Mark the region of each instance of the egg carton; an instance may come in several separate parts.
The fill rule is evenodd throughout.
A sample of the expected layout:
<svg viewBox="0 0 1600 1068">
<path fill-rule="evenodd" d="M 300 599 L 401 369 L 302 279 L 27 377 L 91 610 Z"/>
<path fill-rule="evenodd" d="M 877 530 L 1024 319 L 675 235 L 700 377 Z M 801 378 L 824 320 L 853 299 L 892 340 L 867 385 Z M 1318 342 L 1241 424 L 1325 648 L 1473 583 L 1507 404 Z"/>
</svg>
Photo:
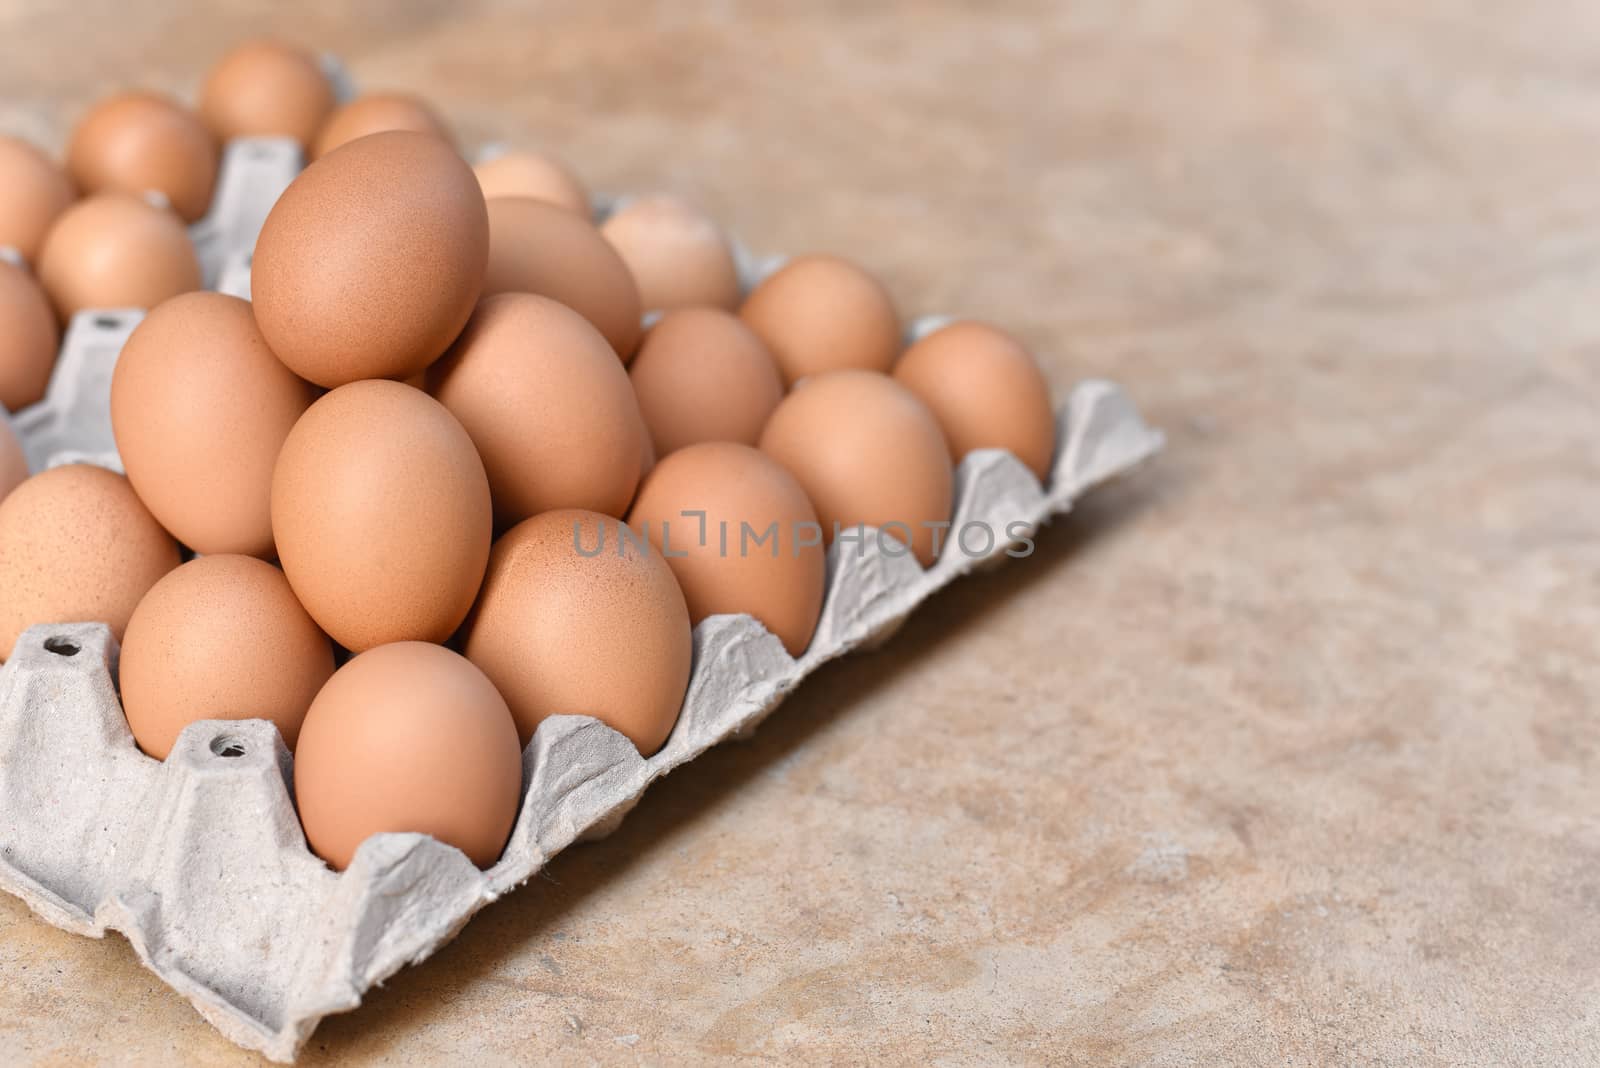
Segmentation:
<svg viewBox="0 0 1600 1068">
<path fill-rule="evenodd" d="M 231 140 L 223 150 L 216 189 L 208 214 L 188 229 L 200 263 L 203 285 L 214 289 L 231 265 L 250 254 L 267 216 L 277 199 L 303 168 L 304 158 L 299 144 L 290 138 L 260 137 Z"/>
<path fill-rule="evenodd" d="M 119 930 L 144 962 L 234 1043 L 289 1062 L 324 1016 L 355 1008 L 367 989 L 448 942 L 476 911 L 529 879 L 564 847 L 614 830 L 652 782 L 725 738 L 749 733 L 809 674 L 824 662 L 886 639 L 925 598 L 969 570 L 1005 560 L 1013 550 L 1003 537 L 981 556 L 950 548 L 926 571 L 907 555 L 885 553 L 871 536 L 858 543 L 836 542 L 828 552 L 828 595 L 811 646 L 798 660 L 749 616 L 712 616 L 695 627 L 693 671 L 680 718 L 664 748 L 647 760 L 621 735 L 589 716 L 556 716 L 543 721 L 523 753 L 523 802 L 505 853 L 493 867 L 480 871 L 459 850 L 424 835 L 380 834 L 361 845 L 347 871 L 335 873 L 309 851 L 293 807 L 291 755 L 269 721 L 202 721 L 186 727 L 166 762 L 138 751 L 122 713 L 116 687 L 117 644 L 104 624 L 74 623 L 31 627 L 0 672 L 0 884 L 57 927 L 91 936 Z M 1058 416 L 1059 446 L 1048 488 L 1007 451 L 982 450 L 966 456 L 957 471 L 953 535 L 971 522 L 999 532 L 1020 520 L 1033 528 L 1067 511 L 1082 493 L 1143 461 L 1162 446 L 1162 435 L 1146 426 L 1119 386 L 1090 380 L 1075 387 Z"/>
<path fill-rule="evenodd" d="M 541 723 L 523 754 L 523 799 L 509 843 L 496 865 L 481 871 L 455 848 L 419 834 L 381 834 L 362 844 L 346 872 L 336 874 L 308 850 L 293 805 L 292 755 L 267 721 L 204 721 L 187 726 L 164 763 L 138 751 L 121 710 L 116 683 L 118 646 L 105 624 L 67 623 L 30 628 L 0 671 L 0 885 L 57 927 L 95 937 L 119 930 L 143 962 L 233 1042 L 278 1061 L 291 1062 L 323 1016 L 356 1008 L 366 990 L 446 944 L 479 909 L 523 883 L 566 846 L 612 832 L 653 781 L 723 740 L 748 734 L 810 673 L 827 661 L 885 640 L 924 599 L 966 572 L 1003 563 L 1014 553 L 1018 522 L 1030 530 L 1069 510 L 1081 494 L 1147 460 L 1164 444 L 1116 384 L 1093 379 L 1076 385 L 1057 414 L 1058 448 L 1046 486 L 1009 452 L 980 449 L 958 465 L 950 546 L 926 571 L 910 555 L 885 553 L 873 534 L 829 547 L 826 601 L 811 645 L 797 660 L 751 616 L 711 616 L 693 630 L 693 672 L 679 719 L 664 748 L 646 760 L 623 736 L 589 716 L 554 716 Z M 33 469 L 85 460 L 120 470 L 109 418 L 109 384 L 117 356 L 142 313 L 113 309 L 85 311 L 73 319 L 45 399 L 12 419 Z M 239 203 L 215 280 L 223 291 L 249 296 L 249 249 L 277 191 L 284 145 L 259 154 L 248 140 L 230 145 L 218 204 Z M 746 289 L 784 261 L 754 256 L 734 243 Z M 1003 535 L 976 553 L 954 541 L 968 524 Z M 925 316 L 907 332 L 913 340 L 949 320 Z M 227 200 L 242 169 L 251 171 L 250 194 Z M 625 200 L 600 195 L 594 205 L 597 220 Z"/>
</svg>

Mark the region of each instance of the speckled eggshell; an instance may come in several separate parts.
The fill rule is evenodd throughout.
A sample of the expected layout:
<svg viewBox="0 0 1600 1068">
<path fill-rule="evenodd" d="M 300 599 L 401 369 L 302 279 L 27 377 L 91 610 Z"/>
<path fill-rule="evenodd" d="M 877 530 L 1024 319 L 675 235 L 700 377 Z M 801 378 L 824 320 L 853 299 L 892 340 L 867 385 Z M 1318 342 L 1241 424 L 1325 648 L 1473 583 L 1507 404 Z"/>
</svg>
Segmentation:
<svg viewBox="0 0 1600 1068">
<path fill-rule="evenodd" d="M 67 152 L 67 169 L 75 184 L 86 193 L 120 191 L 138 195 L 150 191 L 162 193 L 185 222 L 195 222 L 209 210 L 220 161 L 216 141 L 198 115 L 162 94 L 144 91 L 129 91 L 108 97 L 93 107 L 74 129 Z"/>
<path fill-rule="evenodd" d="M 927 335 L 908 348 L 894 367 L 894 378 L 917 395 L 936 417 L 956 462 L 976 448 L 1009 449 L 1045 483 L 1048 479 L 1055 448 L 1055 422 L 1048 383 L 1030 352 L 1013 336 L 987 323 L 958 320 Z"/>
<path fill-rule="evenodd" d="M 648 535 L 679 581 L 694 625 L 710 615 L 744 613 L 756 618 L 778 637 L 792 656 L 800 656 L 809 644 L 824 602 L 826 557 L 816 511 L 797 480 L 777 462 L 751 446 L 725 442 L 708 442 L 685 447 L 663 458 L 642 485 L 627 520 L 632 528 Z"/>
<path fill-rule="evenodd" d="M 759 447 L 790 471 L 798 480 L 815 507 L 830 544 L 835 522 L 845 531 L 860 524 L 878 527 L 887 535 L 909 544 L 917 559 L 925 568 L 936 560 L 935 541 L 941 546 L 950 539 L 927 524 L 949 522 L 953 503 L 953 469 L 946 444 L 932 414 L 913 394 L 884 374 L 846 369 L 813 376 L 786 397 L 764 429 Z"/>
<path fill-rule="evenodd" d="M 510 707 L 524 745 L 542 720 L 554 714 L 585 714 L 595 717 L 629 738 L 644 756 L 656 752 L 669 736 L 686 692 L 692 657 L 692 633 L 686 603 L 669 566 L 649 544 L 621 537 L 619 520 L 582 510 L 558 510 L 534 516 L 506 533 L 496 544 L 466 640 L 465 654 L 493 680 Z"/>
<path fill-rule="evenodd" d="M 277 460 L 272 483 L 271 511 L 273 532 L 280 559 L 291 586 L 316 622 L 345 648 L 358 651 L 398 640 L 445 641 L 469 611 L 482 579 L 492 537 L 492 513 L 487 477 L 465 429 L 440 403 L 421 391 L 398 382 L 371 379 L 337 388 L 315 401 L 292 429 Z"/>
<path fill-rule="evenodd" d="M 286 42 L 260 39 L 243 42 L 226 53 L 209 71 L 200 91 L 199 113 L 219 142 L 237 138 L 277 136 L 290 138 L 308 148 L 335 107 L 334 90 L 313 54 Z"/>
<path fill-rule="evenodd" d="M 438 139 L 454 150 L 454 138 L 448 126 L 427 103 L 414 95 L 402 92 L 386 91 L 368 93 L 340 107 L 329 117 L 316 136 L 312 150 L 312 159 L 318 159 L 355 140 L 380 132 L 404 131 L 422 134 Z"/>
<path fill-rule="evenodd" d="M 0 501 L 4 500 L 9 494 L 26 480 L 29 472 L 25 454 L 20 442 L 7 420 L 0 419 Z"/>
<path fill-rule="evenodd" d="M 376 833 L 425 833 L 462 851 L 479 867 L 489 867 L 500 857 L 515 820 L 521 797 L 521 748 L 508 706 L 483 673 L 458 654 L 436 645 L 408 642 L 381 646 L 356 656 L 335 673 L 314 700 L 302 726 L 294 764 L 295 796 L 309 847 L 337 871 L 348 867 L 362 842 Z"/>
<path fill-rule="evenodd" d="M 32 144 L 14 137 L 0 135 L 0 247 L 13 247 L 29 262 L 36 262 L 46 234 L 55 220 L 76 199 L 76 191 L 63 169 Z"/>
<path fill-rule="evenodd" d="M 202 288 L 201 268 L 188 232 L 176 215 L 129 193 L 101 193 L 78 202 L 64 212 L 47 236 L 38 261 L 38 277 L 63 323 L 83 309 L 150 308 L 175 295 Z"/>
<path fill-rule="evenodd" d="M 660 457 L 699 441 L 734 441 L 754 446 L 768 417 L 784 396 L 784 388 L 773 359 L 761 341 L 736 316 L 716 308 L 694 307 L 671 310 L 647 331 L 628 373 L 656 452 Z"/>
<path fill-rule="evenodd" d="M 111 418 L 117 446 L 130 482 L 159 521 L 185 544 L 200 553 L 240 553 L 270 559 L 274 554 L 270 509 L 272 472 L 279 452 L 292 427 L 315 398 L 316 390 L 277 361 L 258 331 L 248 302 L 228 295 L 200 291 L 173 298 L 153 309 L 128 338 L 115 366 L 111 388 Z"/>
<path fill-rule="evenodd" d="M 512 151 L 478 163 L 474 168 L 485 198 L 516 196 L 533 198 L 562 206 L 586 219 L 590 217 L 589 196 L 582 183 L 565 163 L 548 154 L 523 151 Z"/>
<path fill-rule="evenodd" d="M 60 341 L 58 325 L 47 295 L 30 273 L 8 262 L 0 259 L 0 406 L 13 412 L 42 400 L 55 364 Z"/>
<path fill-rule="evenodd" d="M 480 191 L 471 170 L 443 140 L 413 132 L 386 132 L 357 140 L 312 164 L 285 191 L 266 219 L 254 254 L 251 283 L 256 319 L 273 352 L 295 373 L 326 388 L 366 378 L 406 379 L 426 367 L 450 345 L 471 313 L 482 286 L 489 245 L 489 223 Z"/>
<path fill-rule="evenodd" d="M 603 337 L 583 316 L 548 298 L 523 293 L 506 293 L 483 300 L 454 346 L 429 372 L 429 386 L 436 397 L 462 422 L 483 460 L 494 498 L 497 527 L 506 528 L 539 511 L 575 506 L 621 515 L 639 483 L 644 427 L 626 372 Z"/>
<path fill-rule="evenodd" d="M 24 630 L 39 623 L 106 622 L 119 642 L 138 602 L 161 577 L 179 565 L 179 547 L 143 506 L 124 476 L 99 467 L 72 463 L 33 475 L 0 502 L 0 661 L 10 657 L 14 643 Z"/>
<path fill-rule="evenodd" d="M 540 294 L 568 305 L 593 323 L 624 362 L 632 358 L 642 330 L 638 289 L 625 263 L 594 226 L 580 216 L 549 203 L 525 197 L 495 197 L 488 201 L 490 239 L 489 262 L 483 293 L 520 292 Z"/>
<path fill-rule="evenodd" d="M 275 723 L 291 751 L 310 703 L 334 670 L 333 647 L 299 603 L 280 570 L 254 557 L 224 554 L 197 558 L 166 574 L 141 600 L 128 623 L 119 661 L 120 692 L 130 728 L 142 751 L 157 759 L 166 759 L 184 726 L 202 719 L 265 719 Z"/>
<path fill-rule="evenodd" d="M 601 231 L 627 264 L 638 286 L 644 311 L 703 305 L 732 310 L 738 306 L 741 293 L 737 266 L 726 238 L 717 224 L 701 211 L 675 196 L 653 195 L 630 200 L 602 224 Z"/>
<path fill-rule="evenodd" d="M 888 372 L 901 348 L 901 324 L 891 298 L 881 282 L 855 264 L 833 255 L 812 254 L 795 258 L 760 283 L 745 300 L 739 314 L 772 351 L 787 386 L 806 376 L 839 369 L 858 369 Z"/>
</svg>

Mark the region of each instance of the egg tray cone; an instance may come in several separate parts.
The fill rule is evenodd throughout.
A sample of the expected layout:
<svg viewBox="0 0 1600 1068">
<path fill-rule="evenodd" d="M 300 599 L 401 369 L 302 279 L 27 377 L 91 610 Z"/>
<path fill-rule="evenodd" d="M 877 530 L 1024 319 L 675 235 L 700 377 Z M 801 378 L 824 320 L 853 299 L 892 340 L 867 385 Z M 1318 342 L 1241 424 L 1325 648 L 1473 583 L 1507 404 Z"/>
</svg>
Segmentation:
<svg viewBox="0 0 1600 1068">
<path fill-rule="evenodd" d="M 65 623 L 28 629 L 0 673 L 0 884 L 57 927 L 98 938 L 111 929 L 125 934 L 141 960 L 233 1042 L 279 1061 L 290 1062 L 324 1016 L 356 1008 L 366 990 L 448 942 L 477 910 L 526 881 L 570 843 L 611 833 L 654 780 L 724 739 L 751 732 L 811 671 L 837 656 L 881 642 L 928 596 L 968 571 L 1005 562 L 1018 521 L 1033 529 L 1068 510 L 1080 494 L 1150 458 L 1163 444 L 1117 385 L 1092 379 L 1076 386 L 1057 415 L 1058 447 L 1046 487 L 1008 451 L 974 451 L 959 464 L 949 545 L 927 571 L 906 553 L 890 555 L 870 532 L 858 544 L 839 540 L 828 552 L 827 600 L 809 649 L 796 661 L 764 627 L 748 616 L 712 616 L 695 627 L 692 677 L 679 719 L 665 747 L 647 760 L 621 735 L 588 716 L 556 716 L 542 722 L 523 754 L 523 799 L 512 836 L 498 864 L 480 871 L 459 850 L 418 834 L 382 834 L 363 843 L 346 872 L 336 874 L 308 850 L 293 806 L 292 759 L 274 726 L 265 721 L 204 721 L 187 726 L 164 763 L 139 752 L 126 725 L 116 688 L 117 645 L 105 624 Z M 109 382 L 121 346 L 142 315 L 134 310 L 80 312 L 71 325 L 45 400 L 13 418 L 32 469 L 84 460 L 120 469 L 109 421 Z M 982 523 L 999 536 L 980 556 L 962 550 L 954 539 L 967 523 Z M 783 262 L 738 252 L 746 286 Z M 248 296 L 248 254 L 236 257 L 221 286 Z M 916 337 L 946 320 L 926 317 L 911 326 Z"/>
</svg>

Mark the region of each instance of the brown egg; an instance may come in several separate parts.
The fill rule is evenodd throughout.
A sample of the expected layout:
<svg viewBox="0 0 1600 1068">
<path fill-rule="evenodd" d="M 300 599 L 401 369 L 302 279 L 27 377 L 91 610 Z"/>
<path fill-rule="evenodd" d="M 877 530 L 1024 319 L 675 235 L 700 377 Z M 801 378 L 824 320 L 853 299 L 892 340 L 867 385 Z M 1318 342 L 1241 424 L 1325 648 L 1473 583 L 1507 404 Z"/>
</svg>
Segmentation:
<svg viewBox="0 0 1600 1068">
<path fill-rule="evenodd" d="M 437 358 L 461 330 L 478 299 L 489 249 L 489 225 L 483 200 L 470 168 L 440 139 L 411 132 L 385 132 L 361 139 L 312 164 L 286 190 L 267 216 L 254 253 L 251 283 L 255 313 L 262 332 L 278 357 L 301 377 L 329 388 L 363 378 L 409 378 Z"/>
<path fill-rule="evenodd" d="M 63 170 L 34 146 L 17 138 L 0 134 L 0 232 L 0 247 L 13 247 L 29 262 L 36 262 L 46 234 L 55 220 L 76 199 L 76 192 Z"/>
<path fill-rule="evenodd" d="M 632 357 L 642 331 L 642 314 L 636 285 L 624 262 L 590 223 L 571 212 L 548 203 L 525 197 L 495 197 L 488 202 L 490 242 L 488 268 L 483 287 L 485 296 L 502 292 L 522 292 L 539 294 L 568 305 L 593 323 L 624 362 Z"/>
<path fill-rule="evenodd" d="M 686 447 L 663 458 L 642 486 L 628 517 L 630 527 L 647 536 L 669 564 L 682 589 L 694 625 L 710 615 L 744 613 L 755 617 L 779 638 L 791 655 L 799 657 L 810 643 L 824 601 L 826 557 L 816 512 L 797 480 L 772 458 L 745 444 L 706 442 Z"/>
<path fill-rule="evenodd" d="M 217 293 L 197 292 L 174 297 L 155 308 L 130 335 L 117 361 L 111 382 L 111 419 L 118 450 L 131 483 L 156 518 L 183 543 L 200 553 L 238 553 L 267 558 L 274 556 L 270 507 L 272 473 L 277 456 L 292 427 L 315 398 L 315 388 L 295 376 L 275 358 L 257 329 L 248 301 Z"/>
<path fill-rule="evenodd" d="M 28 467 L 25 454 L 20 442 L 7 419 L 0 415 L 0 502 L 28 478 Z"/>
<path fill-rule="evenodd" d="M 657 462 L 657 455 L 647 430 L 641 437 L 641 457 L 640 476 L 641 482 L 653 470 Z"/>
<path fill-rule="evenodd" d="M 834 256 L 813 254 L 796 258 L 760 283 L 744 302 L 739 314 L 772 351 L 787 386 L 806 376 L 832 370 L 850 368 L 888 372 L 900 350 L 901 330 L 898 316 L 888 292 L 878 280 L 853 263 Z"/>
<path fill-rule="evenodd" d="M 0 259 L 0 406 L 12 412 L 36 403 L 43 398 L 56 360 L 60 336 L 54 312 L 44 291 L 27 271 Z"/>
<path fill-rule="evenodd" d="M 754 446 L 768 417 L 782 399 L 784 388 L 771 356 L 762 343 L 735 315 L 714 308 L 696 307 L 670 310 L 647 332 L 628 372 L 657 455 L 664 456 L 679 448 L 702 441 L 734 441 Z"/>
<path fill-rule="evenodd" d="M 194 222 L 208 211 L 219 165 L 218 148 L 212 136 L 197 115 L 161 94 L 134 90 L 112 96 L 99 103 L 77 124 L 67 151 L 67 168 L 73 180 L 87 195 L 112 190 L 138 195 L 151 191 L 160 192 L 185 221 Z"/>
<path fill-rule="evenodd" d="M 549 155 L 515 150 L 479 163 L 474 168 L 485 198 L 518 196 L 541 200 L 567 208 L 586 220 L 590 218 L 589 196 L 583 185 L 563 162 Z"/>
<path fill-rule="evenodd" d="M 315 139 L 311 159 L 319 159 L 336 149 L 353 141 L 372 134 L 391 131 L 405 131 L 427 135 L 442 141 L 454 151 L 454 138 L 447 125 L 429 105 L 416 96 L 401 92 L 372 92 L 340 107 L 328 118 Z"/>
<path fill-rule="evenodd" d="M 523 293 L 506 293 L 483 300 L 452 350 L 429 371 L 431 392 L 462 422 L 484 462 L 494 500 L 497 527 L 507 527 L 537 512 L 564 507 L 583 507 L 619 516 L 625 511 L 639 480 L 643 426 L 625 371 L 604 339 L 581 315 L 548 298 Z"/>
<path fill-rule="evenodd" d="M 233 48 L 209 70 L 200 92 L 199 113 L 215 138 L 221 141 L 247 137 L 275 136 L 291 138 L 307 148 L 335 107 L 334 89 L 313 55 L 297 46 L 282 42 L 262 39 L 245 42 Z"/>
<path fill-rule="evenodd" d="M 199 720 L 267 719 L 275 723 L 291 751 L 295 746 L 307 708 L 334 670 L 333 646 L 305 612 L 279 569 L 253 557 L 223 554 L 196 558 L 163 576 L 140 601 L 128 623 L 119 661 L 120 692 L 129 726 L 142 751 L 164 761 L 185 726 Z"/>
<path fill-rule="evenodd" d="M 38 276 L 62 321 L 68 321 L 76 312 L 90 308 L 150 308 L 173 296 L 202 287 L 200 264 L 185 227 L 171 211 L 153 206 L 141 198 L 125 193 L 103 193 L 78 202 L 62 214 L 48 235 L 38 263 Z"/>
<path fill-rule="evenodd" d="M 657 195 L 631 200 L 608 219 L 600 229 L 630 269 L 639 289 L 642 306 L 646 311 L 696 305 L 706 305 L 732 310 L 739 305 L 740 287 L 737 266 L 727 240 L 715 222 L 695 208 L 676 197 Z"/>
<path fill-rule="evenodd" d="M 281 563 L 295 593 L 321 627 L 344 647 L 357 652 L 396 640 L 444 641 L 456 630 L 470 609 L 484 574 L 493 530 L 489 487 L 482 463 L 462 425 L 430 395 L 398 382 L 371 380 L 344 385 L 316 400 L 295 425 L 284 444 L 273 475 L 271 505 L 272 528 Z"/>
<path fill-rule="evenodd" d="M 982 448 L 1008 448 L 1044 482 L 1048 480 L 1055 448 L 1055 423 L 1048 383 L 1031 354 L 1011 335 L 989 324 L 960 320 L 933 331 L 908 348 L 894 368 L 894 378 L 913 392 L 934 414 L 957 462 L 970 451 Z"/>
<path fill-rule="evenodd" d="M 31 625 L 74 622 L 105 622 L 119 641 L 136 606 L 156 581 L 179 564 L 178 546 L 143 506 L 124 477 L 99 467 L 75 464 L 49 469 L 25 481 L 0 502 L 0 660 L 8 659 L 16 639 Z"/>
<path fill-rule="evenodd" d="M 647 542 L 623 538 L 619 520 L 584 510 L 559 510 L 536 515 L 507 532 L 495 545 L 482 593 L 469 628 L 464 652 L 494 681 L 510 707 L 525 746 L 542 720 L 556 714 L 590 714 L 623 734 L 647 757 L 659 749 L 672 731 L 686 691 L 692 659 L 692 632 L 685 601 L 669 566 Z"/>
<path fill-rule="evenodd" d="M 864 524 L 877 527 L 887 536 L 878 543 L 891 551 L 890 537 L 909 544 L 921 565 L 931 566 L 946 538 L 937 524 L 949 525 L 953 501 L 953 472 L 947 446 L 932 415 L 914 395 L 888 377 L 874 372 L 849 370 L 818 374 L 787 396 L 770 418 L 759 447 L 793 473 L 816 508 L 830 544 L 835 523 L 845 530 Z"/>
<path fill-rule="evenodd" d="M 310 848 L 336 870 L 348 868 L 362 842 L 376 833 L 425 833 L 462 851 L 479 867 L 490 867 L 502 853 L 517 815 L 522 790 L 521 747 L 506 703 L 483 673 L 453 651 L 419 641 L 380 646 L 353 658 L 333 675 L 312 703 L 295 752 L 294 781 L 298 809 Z"/>
</svg>

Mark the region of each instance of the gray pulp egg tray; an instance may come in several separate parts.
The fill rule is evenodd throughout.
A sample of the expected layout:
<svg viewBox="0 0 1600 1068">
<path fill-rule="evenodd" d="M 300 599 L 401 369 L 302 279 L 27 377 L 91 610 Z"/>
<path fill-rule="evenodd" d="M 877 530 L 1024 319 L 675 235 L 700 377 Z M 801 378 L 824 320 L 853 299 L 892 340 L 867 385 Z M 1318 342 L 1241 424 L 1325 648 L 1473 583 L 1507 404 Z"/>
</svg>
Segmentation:
<svg viewBox="0 0 1600 1068">
<path fill-rule="evenodd" d="M 1035 527 L 1067 511 L 1082 493 L 1151 457 L 1163 445 L 1117 385 L 1100 380 L 1077 384 L 1058 413 L 1058 448 L 1047 487 L 1007 451 L 975 451 L 958 465 L 951 545 L 927 571 L 908 556 L 881 553 L 875 537 L 829 549 L 827 601 L 810 647 L 798 661 L 749 616 L 713 616 L 695 627 L 693 673 L 677 725 L 663 749 L 645 760 L 624 737 L 589 716 L 557 716 L 542 722 L 523 754 L 524 796 L 511 838 L 498 864 L 481 871 L 455 848 L 419 834 L 381 834 L 364 842 L 347 871 L 336 874 L 308 850 L 293 805 L 291 756 L 273 725 L 263 720 L 198 722 L 187 727 L 164 763 L 137 750 L 116 693 L 118 645 L 103 623 L 65 623 L 28 629 L 0 673 L 0 884 L 57 927 L 98 938 L 111 929 L 124 934 L 141 960 L 234 1043 L 290 1062 L 324 1016 L 356 1008 L 366 990 L 448 942 L 476 911 L 528 880 L 566 846 L 612 832 L 653 781 L 726 738 L 748 734 L 810 673 L 826 661 L 885 640 L 923 600 L 964 573 L 1008 559 L 1004 536 L 978 555 L 959 550 L 953 539 L 968 522 L 1007 532 L 1019 521 Z M 46 399 L 13 419 L 32 468 L 85 460 L 119 468 L 109 422 L 109 383 L 115 359 L 140 312 L 84 311 L 72 322 Z M 197 229 L 196 242 L 211 241 L 208 278 L 239 295 L 248 295 L 248 251 L 272 200 L 292 176 L 281 143 L 246 141 L 229 148 L 216 217 Z M 741 255 L 747 285 L 776 266 Z M 911 327 L 917 336 L 944 321 L 924 318 Z"/>
</svg>

